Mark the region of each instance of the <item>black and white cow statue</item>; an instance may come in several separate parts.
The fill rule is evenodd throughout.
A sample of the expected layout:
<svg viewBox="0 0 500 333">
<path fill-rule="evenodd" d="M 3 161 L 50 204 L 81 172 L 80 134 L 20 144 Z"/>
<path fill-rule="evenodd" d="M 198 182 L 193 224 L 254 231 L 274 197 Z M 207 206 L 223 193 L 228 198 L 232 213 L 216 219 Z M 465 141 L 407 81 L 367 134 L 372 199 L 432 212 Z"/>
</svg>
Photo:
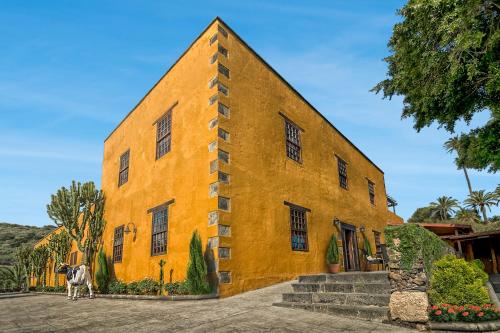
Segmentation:
<svg viewBox="0 0 500 333">
<path fill-rule="evenodd" d="M 60 273 L 66 273 L 68 295 L 67 299 L 75 301 L 78 299 L 79 286 L 83 285 L 87 285 L 89 292 L 89 297 L 90 299 L 94 298 L 92 288 L 92 282 L 88 266 L 82 265 L 74 267 L 70 267 L 70 265 L 63 263 L 60 267 L 58 271 Z M 74 293 L 73 297 L 71 296 L 72 288 L 74 288 Z"/>
</svg>

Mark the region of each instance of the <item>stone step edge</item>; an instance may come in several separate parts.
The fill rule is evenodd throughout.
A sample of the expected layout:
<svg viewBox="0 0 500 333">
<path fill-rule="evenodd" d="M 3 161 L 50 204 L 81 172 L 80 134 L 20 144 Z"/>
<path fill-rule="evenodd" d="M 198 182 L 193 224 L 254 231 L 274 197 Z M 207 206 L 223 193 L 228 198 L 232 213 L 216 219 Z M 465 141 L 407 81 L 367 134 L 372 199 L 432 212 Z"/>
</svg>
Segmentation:
<svg viewBox="0 0 500 333">
<path fill-rule="evenodd" d="M 386 306 L 366 305 L 342 305 L 323 303 L 307 303 L 285 302 L 276 302 L 272 304 L 273 306 L 286 307 L 294 307 L 298 308 L 303 307 L 313 307 L 311 306 L 325 307 L 342 309 L 365 310 L 374 310 L 377 312 L 388 311 L 390 307 Z"/>
<path fill-rule="evenodd" d="M 358 296 L 373 296 L 390 297 L 390 294 L 372 293 L 366 293 L 352 292 L 354 293 L 346 292 L 291 292 L 287 293 L 283 293 L 283 295 L 288 295 L 292 294 L 297 295 L 321 294 L 332 295 L 339 295 Z"/>
</svg>

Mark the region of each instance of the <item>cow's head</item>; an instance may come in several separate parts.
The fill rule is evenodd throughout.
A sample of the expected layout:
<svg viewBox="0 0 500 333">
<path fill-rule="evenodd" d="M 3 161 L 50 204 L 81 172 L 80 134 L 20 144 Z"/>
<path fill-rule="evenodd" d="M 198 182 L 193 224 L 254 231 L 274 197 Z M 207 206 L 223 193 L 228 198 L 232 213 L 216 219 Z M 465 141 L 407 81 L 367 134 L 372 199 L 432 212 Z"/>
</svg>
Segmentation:
<svg viewBox="0 0 500 333">
<path fill-rule="evenodd" d="M 58 267 L 57 272 L 60 273 L 67 273 L 69 266 L 70 268 L 69 264 L 65 263 L 61 263 Z"/>
</svg>

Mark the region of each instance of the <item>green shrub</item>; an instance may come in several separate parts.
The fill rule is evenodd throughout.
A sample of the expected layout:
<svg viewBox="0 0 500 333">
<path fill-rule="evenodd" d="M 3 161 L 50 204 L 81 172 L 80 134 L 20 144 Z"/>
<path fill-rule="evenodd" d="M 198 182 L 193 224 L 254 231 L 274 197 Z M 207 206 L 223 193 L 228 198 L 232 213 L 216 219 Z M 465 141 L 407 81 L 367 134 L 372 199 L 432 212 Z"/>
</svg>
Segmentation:
<svg viewBox="0 0 500 333">
<path fill-rule="evenodd" d="M 53 291 L 59 293 L 64 293 L 66 290 L 67 289 L 63 286 L 56 286 Z"/>
<path fill-rule="evenodd" d="M 137 288 L 139 289 L 139 293 L 142 295 L 157 295 L 160 289 L 160 286 L 158 282 L 150 278 L 146 278 L 137 282 Z"/>
<path fill-rule="evenodd" d="M 173 282 L 171 283 L 166 283 L 165 285 L 165 289 L 168 293 L 170 295 L 185 295 L 189 294 L 189 289 L 186 283 L 184 282 Z"/>
<path fill-rule="evenodd" d="M 134 282 L 130 282 L 127 286 L 127 293 L 130 294 L 135 295 L 139 295 L 140 293 L 139 282 L 135 281 Z"/>
<path fill-rule="evenodd" d="M 335 234 L 333 234 L 330 240 L 327 250 L 326 256 L 326 260 L 327 264 L 338 264 L 339 262 L 339 251 L 337 241 Z"/>
<path fill-rule="evenodd" d="M 112 294 L 126 294 L 127 292 L 127 284 L 118 280 L 112 280 L 108 285 L 108 292 Z"/>
<path fill-rule="evenodd" d="M 398 226 L 389 226 L 384 229 L 387 244 L 389 248 L 397 250 L 401 253 L 401 267 L 405 270 L 411 270 L 414 263 L 421 258 L 423 259 L 425 268 L 427 272 L 431 272 L 432 263 L 445 255 L 449 249 L 448 245 L 435 234 L 416 224 L 406 224 Z M 399 245 L 394 244 L 394 239 L 399 239 Z"/>
<path fill-rule="evenodd" d="M 187 278 L 186 282 L 188 287 L 191 294 L 205 294 L 210 292 L 210 288 L 207 281 L 207 268 L 202 251 L 202 245 L 200 237 L 198 231 L 194 231 L 192 237 L 190 244 L 189 262 L 187 270 Z"/>
<path fill-rule="evenodd" d="M 96 276 L 95 276 L 99 291 L 104 294 L 108 293 L 109 276 L 109 272 L 107 266 L 107 259 L 105 253 L 102 248 L 101 248 L 98 254 L 98 271 L 96 272 Z"/>
<path fill-rule="evenodd" d="M 371 246 L 369 241 L 365 236 L 364 241 L 364 249 L 367 256 L 372 256 L 372 253 Z"/>
<path fill-rule="evenodd" d="M 475 263 L 467 262 L 463 259 L 456 258 L 452 255 L 448 255 L 435 262 L 432 269 L 431 286 L 428 293 L 432 304 L 472 305 L 478 306 L 489 303 L 490 299 L 485 284 L 489 276 Z"/>
</svg>

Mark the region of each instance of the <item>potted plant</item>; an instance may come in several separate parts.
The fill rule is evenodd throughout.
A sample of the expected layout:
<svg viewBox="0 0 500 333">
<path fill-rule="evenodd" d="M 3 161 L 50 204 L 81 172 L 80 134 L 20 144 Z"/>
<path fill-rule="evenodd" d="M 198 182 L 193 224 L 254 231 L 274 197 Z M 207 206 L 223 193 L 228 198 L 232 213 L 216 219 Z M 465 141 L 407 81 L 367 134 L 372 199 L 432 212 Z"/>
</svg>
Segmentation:
<svg viewBox="0 0 500 333">
<path fill-rule="evenodd" d="M 340 268 L 339 259 L 339 251 L 335 234 L 331 237 L 328 247 L 326 255 L 326 261 L 329 268 L 329 272 L 332 273 L 338 273 Z"/>
</svg>

